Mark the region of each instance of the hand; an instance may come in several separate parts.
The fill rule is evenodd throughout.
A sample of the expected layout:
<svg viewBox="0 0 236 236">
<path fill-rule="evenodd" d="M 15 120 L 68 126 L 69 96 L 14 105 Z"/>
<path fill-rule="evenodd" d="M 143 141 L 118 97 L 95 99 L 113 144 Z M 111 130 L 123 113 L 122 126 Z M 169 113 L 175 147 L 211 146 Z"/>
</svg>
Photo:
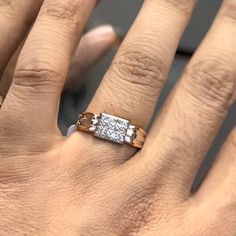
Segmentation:
<svg viewBox="0 0 236 236">
<path fill-rule="evenodd" d="M 235 174 L 236 132 L 235 128 L 223 146 L 215 163 L 200 189 L 195 193 L 191 193 L 191 186 L 198 170 L 221 125 L 236 97 L 236 49 L 235 45 L 236 27 L 235 15 L 236 3 L 232 0 L 225 0 L 213 26 L 203 43 L 187 67 L 182 78 L 177 84 L 167 100 L 161 112 L 150 130 L 143 149 L 135 154 L 135 150 L 131 147 L 117 145 L 96 139 L 87 133 L 77 132 L 67 139 L 58 133 L 57 122 L 58 102 L 67 75 L 72 53 L 96 2 L 92 0 L 45 0 L 33 28 L 28 36 L 18 60 L 12 84 L 0 112 L 0 235 L 83 235 L 110 236 L 114 235 L 157 236 L 234 236 L 236 231 L 236 178 Z M 120 49 L 87 110 L 96 113 L 104 112 L 128 119 L 138 126 L 144 127 L 148 125 L 174 56 L 178 44 L 195 4 L 194 0 L 183 1 L 177 0 L 146 0 L 140 13 Z M 21 7 L 26 7 L 32 1 L 24 1 Z M 5 43 L 1 50 L 10 45 Z M 0 9 L 6 9 L 4 4 Z"/>
</svg>

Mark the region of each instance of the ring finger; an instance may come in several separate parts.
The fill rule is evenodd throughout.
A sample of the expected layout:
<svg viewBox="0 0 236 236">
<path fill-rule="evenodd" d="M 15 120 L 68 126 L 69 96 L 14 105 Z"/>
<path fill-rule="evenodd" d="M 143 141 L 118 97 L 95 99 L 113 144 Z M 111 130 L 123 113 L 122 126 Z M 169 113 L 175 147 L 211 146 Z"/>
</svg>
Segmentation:
<svg viewBox="0 0 236 236">
<path fill-rule="evenodd" d="M 87 110 L 94 113 L 106 113 L 120 117 L 129 120 L 138 127 L 145 128 L 148 124 L 151 118 L 159 96 L 167 75 L 180 39 L 188 21 L 195 4 L 195 0 L 184 1 L 176 0 L 167 1 L 165 0 L 146 0 L 138 16 L 121 46 L 116 56 L 89 106 Z M 96 141 L 103 153 L 109 151 L 111 155 L 116 158 L 110 158 L 111 162 L 122 162 L 134 154 L 134 149 L 125 146 L 105 145 L 107 143 Z M 81 138 L 81 134 L 75 134 L 75 145 L 78 141 L 77 138 Z"/>
<path fill-rule="evenodd" d="M 88 110 L 96 113 L 105 112 L 113 114 L 131 120 L 135 125 L 145 128 L 149 122 L 155 108 L 157 100 L 167 75 L 180 39 L 193 9 L 195 0 L 186 1 L 172 0 L 173 1 L 157 0 L 146 0 L 134 24 L 120 48 L 118 53 L 113 62 L 96 94 L 88 108 Z"/>
</svg>

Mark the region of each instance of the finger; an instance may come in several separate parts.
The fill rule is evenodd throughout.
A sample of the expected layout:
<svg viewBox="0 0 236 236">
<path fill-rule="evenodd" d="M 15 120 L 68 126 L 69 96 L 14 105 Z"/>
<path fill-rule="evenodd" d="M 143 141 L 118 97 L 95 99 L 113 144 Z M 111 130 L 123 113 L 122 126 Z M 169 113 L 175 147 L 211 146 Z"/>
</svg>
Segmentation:
<svg viewBox="0 0 236 236">
<path fill-rule="evenodd" d="M 40 134 L 49 134 L 50 137 L 57 132 L 57 117 L 59 98 L 68 70 L 70 60 L 73 52 L 78 43 L 79 38 L 96 2 L 95 0 L 89 0 L 85 1 L 79 0 L 45 0 L 41 8 L 40 12 L 32 30 L 27 39 L 18 61 L 14 76 L 13 82 L 2 107 L 2 119 L 5 124 L 7 119 L 11 125 L 8 128 L 8 121 L 4 126 L 11 130 L 14 129 L 18 131 L 18 135 L 32 136 L 32 130 L 36 131 Z M 10 109 L 14 105 L 14 114 Z M 39 114 L 44 114 L 40 119 L 38 116 Z M 26 118 L 24 114 L 28 114 Z"/>
<path fill-rule="evenodd" d="M 112 26 L 105 25 L 96 28 L 87 33 L 83 36 L 81 40 L 78 48 L 71 62 L 69 72 L 68 79 L 66 82 L 66 89 L 73 89 L 75 83 L 77 82 L 82 83 L 83 81 L 81 77 L 86 71 L 90 68 L 100 59 L 116 44 L 117 38 L 115 31 Z M 79 76 L 81 78 L 78 80 Z"/>
<path fill-rule="evenodd" d="M 198 191 L 193 197 L 195 199 L 201 198 L 202 199 L 206 199 L 207 196 L 212 195 L 219 195 L 224 194 L 228 195 L 227 198 L 235 199 L 236 195 L 235 187 L 236 183 L 236 126 L 229 136 L 222 148 L 214 164 L 208 174 L 202 185 Z"/>
<path fill-rule="evenodd" d="M 122 45 L 110 68 L 96 94 L 88 108 L 88 111 L 98 113 L 103 112 L 108 113 L 131 120 L 134 124 L 141 127 L 145 127 L 148 123 L 151 117 L 161 90 L 165 80 L 176 50 L 178 43 L 187 23 L 195 2 L 194 0 L 185 1 L 173 0 L 169 1 L 161 0 L 146 0 L 139 15 L 125 40 Z"/>
<path fill-rule="evenodd" d="M 189 194 L 190 188 L 203 159 L 208 151 L 232 104 L 235 100 L 236 94 L 235 86 L 236 82 L 236 50 L 235 46 L 236 30 L 235 12 L 231 10 L 236 8 L 236 1 L 226 0 L 210 32 L 196 54 L 191 61 L 186 70 L 181 81 L 176 86 L 174 90 L 169 97 L 149 136 L 145 150 L 146 154 L 146 160 L 151 165 L 156 166 L 153 171 L 157 172 L 157 168 L 161 168 L 167 179 L 163 180 L 176 185 L 181 187 L 177 189 L 182 193 Z"/>
<path fill-rule="evenodd" d="M 66 82 L 65 89 L 72 89 L 78 86 L 74 86 L 75 82 L 79 84 L 83 82 L 82 77 L 90 67 L 94 65 L 107 51 L 109 51 L 115 43 L 117 38 L 116 34 L 114 30 L 111 26 L 101 26 L 96 28 L 85 34 L 82 38 L 78 48 L 77 48 L 76 52 L 71 61 L 68 76 L 68 78 Z M 22 44 L 15 53 L 11 60 L 7 66 L 3 74 L 0 84 L 0 93 L 5 97 L 7 93 L 13 79 L 16 63 L 22 48 L 23 44 Z"/>
<path fill-rule="evenodd" d="M 0 1 L 0 29 L 1 33 L 0 42 L 0 78 L 5 68 L 18 46 L 25 36 L 30 26 L 34 20 L 39 10 L 43 0 L 39 0 L 35 1 L 30 0 L 18 1 L 15 0 L 11 1 Z"/>
</svg>

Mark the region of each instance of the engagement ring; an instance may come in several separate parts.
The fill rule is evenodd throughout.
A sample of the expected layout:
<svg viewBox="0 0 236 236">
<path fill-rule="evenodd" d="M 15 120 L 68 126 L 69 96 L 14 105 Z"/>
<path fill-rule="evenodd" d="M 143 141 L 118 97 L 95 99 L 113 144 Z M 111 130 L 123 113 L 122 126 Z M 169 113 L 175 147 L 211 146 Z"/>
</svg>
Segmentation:
<svg viewBox="0 0 236 236">
<path fill-rule="evenodd" d="M 125 144 L 125 143 L 137 148 L 142 148 L 144 144 L 146 133 L 143 129 L 131 124 L 128 120 L 104 113 L 102 113 L 99 115 L 88 112 L 84 112 L 86 113 L 80 114 L 76 125 L 70 127 L 68 131 L 68 135 L 72 134 L 75 130 L 82 131 L 93 133 L 94 136 L 105 140 L 120 144 Z"/>
</svg>

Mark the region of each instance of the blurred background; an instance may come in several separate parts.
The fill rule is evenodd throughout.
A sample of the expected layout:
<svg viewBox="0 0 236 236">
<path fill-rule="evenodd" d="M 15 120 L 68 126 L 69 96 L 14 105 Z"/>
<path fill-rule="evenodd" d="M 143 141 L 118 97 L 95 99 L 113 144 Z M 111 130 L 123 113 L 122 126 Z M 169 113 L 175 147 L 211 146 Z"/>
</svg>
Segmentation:
<svg viewBox="0 0 236 236">
<path fill-rule="evenodd" d="M 156 110 L 156 116 L 159 109 L 169 92 L 180 76 L 186 64 L 200 43 L 202 39 L 208 30 L 221 4 L 222 0 L 199 0 L 191 21 L 182 39 L 177 53 L 167 82 Z M 115 53 L 115 48 L 110 53 L 97 64 L 89 73 L 86 77 L 86 82 L 84 86 L 79 88 L 72 93 L 64 93 L 62 97 L 59 120 L 59 124 L 63 132 L 66 132 L 67 128 L 73 123 L 75 123 L 77 114 L 85 110 L 89 102 L 107 69 Z M 102 0 L 101 2 L 95 11 L 89 25 L 89 29 L 102 24 L 110 24 L 119 30 L 120 33 L 125 34 L 128 30 L 135 18 L 142 4 L 143 0 Z M 209 152 L 205 162 L 200 171 L 195 183 L 194 188 L 197 188 L 210 166 L 224 139 L 235 124 L 236 118 L 236 107 L 234 106 L 231 111 L 214 144 L 212 149 Z"/>
</svg>

